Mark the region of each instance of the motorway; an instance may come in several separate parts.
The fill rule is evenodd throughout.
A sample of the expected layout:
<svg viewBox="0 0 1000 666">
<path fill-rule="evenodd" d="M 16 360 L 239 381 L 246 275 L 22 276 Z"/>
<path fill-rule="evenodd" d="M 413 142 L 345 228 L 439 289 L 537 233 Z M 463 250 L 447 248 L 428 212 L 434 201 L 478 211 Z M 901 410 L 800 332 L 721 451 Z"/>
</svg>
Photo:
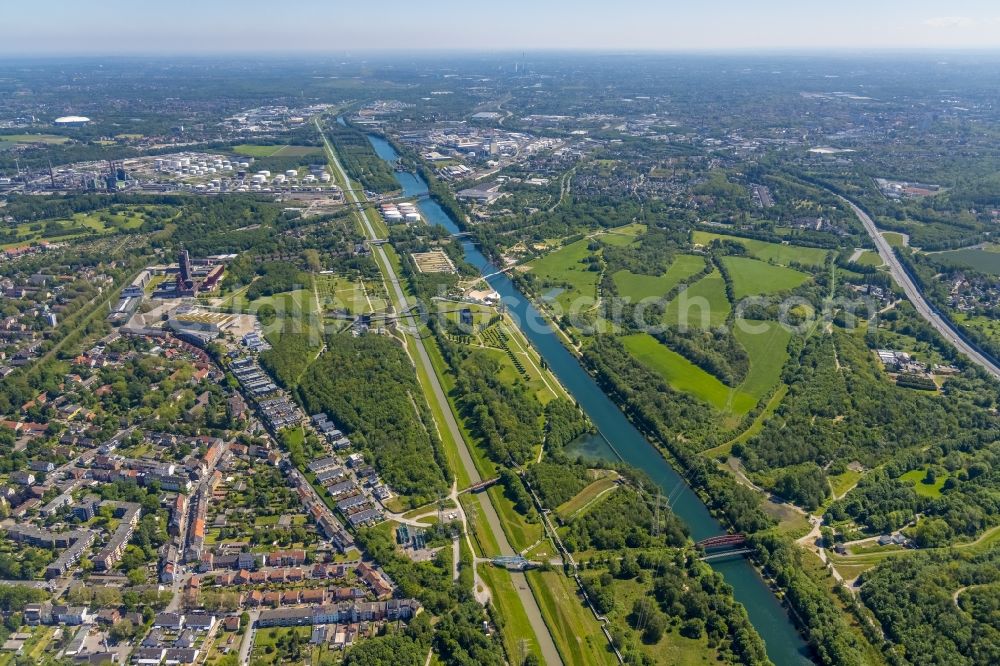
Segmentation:
<svg viewBox="0 0 1000 666">
<path fill-rule="evenodd" d="M 995 377 L 1000 378 L 1000 368 L 977 350 L 967 343 L 962 338 L 950 324 L 939 316 L 924 298 L 919 289 L 907 273 L 888 242 L 881 234 L 871 217 L 855 204 L 844 197 L 839 197 L 849 205 L 863 225 L 875 244 L 879 254 L 895 280 L 903 289 L 906 295 L 920 315 L 925 319 L 946 339 L 970 359 L 988 371 Z"/>
<path fill-rule="evenodd" d="M 428 379 L 435 400 L 444 416 L 445 425 L 458 448 L 459 456 L 472 484 L 482 480 L 441 385 L 420 336 L 416 334 L 411 336 L 421 365 Z M 536 637 L 545 663 L 554 665 L 563 663 L 542 617 L 541 612 L 523 573 L 511 571 L 511 577 Z M 408 308 L 408 304 L 392 264 L 382 245 L 371 243 L 372 251 L 377 254 L 384 271 L 385 282 L 391 288 L 397 312 L 404 313 L 401 318 L 413 331 L 417 331 L 417 325 Z M 369 240 L 379 239 L 364 210 L 363 205 L 338 159 L 334 150 L 317 121 L 316 125 L 327 149 L 331 162 L 338 172 L 341 182 L 345 184 L 345 196 L 350 198 L 355 207 Z M 483 516 L 497 541 L 501 555 L 513 555 L 517 554 L 508 542 L 499 517 L 488 494 L 483 492 L 479 495 Z"/>
</svg>

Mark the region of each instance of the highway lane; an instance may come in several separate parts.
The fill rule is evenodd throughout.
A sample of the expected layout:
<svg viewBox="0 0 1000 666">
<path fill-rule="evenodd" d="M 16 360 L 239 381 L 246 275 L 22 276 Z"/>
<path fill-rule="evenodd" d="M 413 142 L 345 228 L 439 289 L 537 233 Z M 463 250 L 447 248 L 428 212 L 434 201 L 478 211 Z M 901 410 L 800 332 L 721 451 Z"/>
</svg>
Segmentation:
<svg viewBox="0 0 1000 666">
<path fill-rule="evenodd" d="M 433 367 L 421 337 L 415 333 L 412 337 L 419 361 L 428 378 L 434 398 L 440 407 L 448 430 L 458 447 L 459 456 L 472 484 L 482 480 Z M 559 665 L 562 661 L 549 631 L 545 624 L 540 610 L 523 573 L 511 571 L 511 578 L 539 644 L 540 650 L 546 664 Z M 417 323 L 408 310 L 409 306 L 391 262 L 381 244 L 370 244 L 373 252 L 377 254 L 384 271 L 385 283 L 391 288 L 396 310 L 401 313 L 400 320 L 405 322 L 412 330 L 417 331 Z M 350 181 L 336 154 L 317 121 L 316 125 L 327 149 L 331 162 L 337 170 L 342 182 L 346 185 L 345 196 L 349 197 L 355 207 L 369 240 L 379 239 L 376 232 L 364 210 L 363 204 L 354 189 L 350 187 Z M 507 539 L 499 517 L 488 494 L 482 492 L 479 496 L 483 516 L 497 541 L 501 555 L 517 555 Z"/>
<path fill-rule="evenodd" d="M 966 342 L 947 321 L 941 318 L 924 298 L 918 287 L 909 276 L 888 242 L 882 235 L 869 215 L 851 201 L 841 196 L 842 200 L 849 205 L 863 225 L 875 244 L 879 254 L 888 267 L 893 278 L 903 289 L 907 297 L 921 316 L 926 320 L 945 338 L 969 358 L 996 377 L 1000 379 L 1000 368 L 989 359 Z"/>
</svg>

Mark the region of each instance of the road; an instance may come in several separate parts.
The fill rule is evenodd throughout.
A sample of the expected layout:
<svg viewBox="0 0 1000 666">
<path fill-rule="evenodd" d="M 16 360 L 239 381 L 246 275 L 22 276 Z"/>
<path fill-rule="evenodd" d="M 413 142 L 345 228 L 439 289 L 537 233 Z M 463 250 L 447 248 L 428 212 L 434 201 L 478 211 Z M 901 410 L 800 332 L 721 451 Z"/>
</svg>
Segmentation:
<svg viewBox="0 0 1000 666">
<path fill-rule="evenodd" d="M 1000 367 L 964 341 L 950 324 L 938 316 L 922 295 L 919 289 L 906 272 L 887 240 L 882 236 L 871 217 L 855 204 L 844 197 L 839 197 L 849 205 L 863 225 L 875 244 L 879 254 L 888 267 L 893 278 L 903 289 L 907 297 L 921 316 L 926 320 L 946 339 L 950 342 L 966 356 L 996 377 L 1000 379 Z"/>
<path fill-rule="evenodd" d="M 412 340 L 420 363 L 428 379 L 433 397 L 439 406 L 449 433 L 457 445 L 459 456 L 471 482 L 475 484 L 482 480 L 428 355 L 423 341 L 419 335 L 412 335 Z M 511 577 L 520 600 L 539 643 L 539 647 L 546 664 L 555 665 L 563 663 L 542 617 L 541 612 L 523 573 L 511 572 Z M 408 304 L 392 264 L 381 244 L 370 244 L 372 250 L 378 257 L 386 283 L 391 289 L 391 296 L 401 320 L 407 324 L 413 331 L 417 331 L 417 323 L 408 309 Z M 363 208 L 362 202 L 355 190 L 349 186 L 350 181 L 335 152 L 316 120 L 316 125 L 327 149 L 330 160 L 345 185 L 345 196 L 351 200 L 369 240 L 376 240 L 378 236 Z M 516 551 L 510 545 L 503 530 L 501 522 L 487 492 L 479 495 L 483 516 L 497 541 L 501 555 L 515 555 Z"/>
<path fill-rule="evenodd" d="M 249 664 L 251 651 L 254 641 L 256 630 L 256 623 L 259 618 L 260 611 L 256 610 L 252 610 L 248 612 L 250 618 L 241 642 L 239 656 L 239 664 L 244 665 Z"/>
</svg>

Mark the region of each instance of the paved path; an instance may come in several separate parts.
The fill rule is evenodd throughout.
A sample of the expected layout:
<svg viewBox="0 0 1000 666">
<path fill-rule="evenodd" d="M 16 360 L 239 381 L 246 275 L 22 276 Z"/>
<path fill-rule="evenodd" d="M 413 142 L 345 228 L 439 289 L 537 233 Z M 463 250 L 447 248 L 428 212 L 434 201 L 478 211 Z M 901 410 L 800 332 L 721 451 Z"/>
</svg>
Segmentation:
<svg viewBox="0 0 1000 666">
<path fill-rule="evenodd" d="M 425 348 L 423 341 L 419 335 L 412 335 L 412 340 L 420 363 L 428 379 L 433 397 L 440 407 L 447 428 L 458 449 L 459 456 L 472 484 L 482 480 Z M 541 612 L 522 572 L 510 572 L 513 583 L 539 644 L 539 648 L 546 663 L 554 665 L 563 663 L 542 617 Z M 390 299 L 395 303 L 397 311 L 401 313 L 400 320 L 413 330 L 417 330 L 416 322 L 408 309 L 408 304 L 396 274 L 382 244 L 370 244 L 384 270 L 383 274 L 390 291 Z M 376 240 L 378 236 L 363 208 L 362 203 L 355 190 L 349 187 L 349 179 L 317 120 L 316 124 L 326 146 L 330 160 L 346 186 L 345 194 L 354 205 L 369 240 Z M 501 555 L 516 555 L 515 551 L 508 542 L 498 515 L 487 492 L 479 495 L 483 515 L 498 544 Z"/>
<path fill-rule="evenodd" d="M 940 334 L 974 362 L 981 366 L 996 377 L 1000 379 L 1000 368 L 989 359 L 963 340 L 952 326 L 938 315 L 925 299 L 917 286 L 908 275 L 888 242 L 881 234 L 871 217 L 855 204 L 844 197 L 839 197 L 849 205 L 863 225 L 875 244 L 879 254 L 888 267 L 892 276 L 901 287 L 919 314 L 933 326 Z"/>
</svg>

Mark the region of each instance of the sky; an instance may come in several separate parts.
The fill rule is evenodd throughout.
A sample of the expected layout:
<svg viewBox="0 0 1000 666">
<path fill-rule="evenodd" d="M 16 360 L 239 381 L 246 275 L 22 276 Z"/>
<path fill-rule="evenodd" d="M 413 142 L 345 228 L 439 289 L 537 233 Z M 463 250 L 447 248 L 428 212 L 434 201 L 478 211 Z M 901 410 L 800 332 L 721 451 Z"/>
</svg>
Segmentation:
<svg viewBox="0 0 1000 666">
<path fill-rule="evenodd" d="M 4 0 L 0 30 L 0 52 L 9 55 L 89 54 L 189 54 L 235 52 L 273 53 L 310 51 L 343 54 L 374 50 L 432 50 L 499 51 L 509 50 L 712 51 L 741 50 L 1000 49 L 1000 4 L 992 0 L 838 0 L 834 2 L 811 0 L 545 0 L 296 0 L 48 0 L 41 2 Z"/>
</svg>

